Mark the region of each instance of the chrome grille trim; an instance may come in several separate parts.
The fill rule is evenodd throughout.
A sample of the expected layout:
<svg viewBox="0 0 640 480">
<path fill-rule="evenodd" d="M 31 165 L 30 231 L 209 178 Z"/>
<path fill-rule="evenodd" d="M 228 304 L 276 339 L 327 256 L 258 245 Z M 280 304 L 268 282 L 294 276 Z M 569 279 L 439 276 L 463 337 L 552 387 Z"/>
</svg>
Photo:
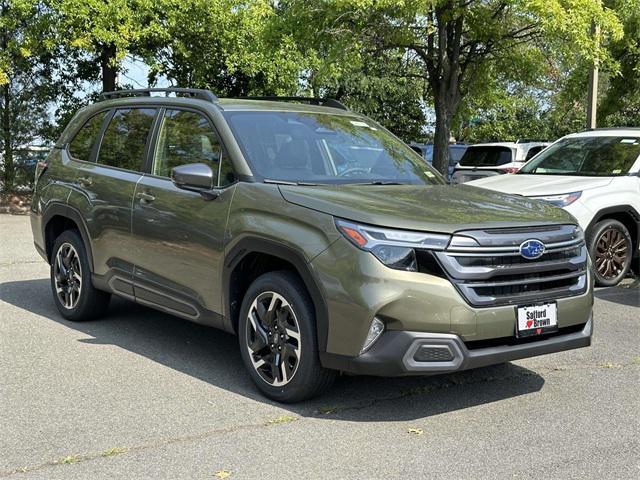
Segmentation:
<svg viewBox="0 0 640 480">
<path fill-rule="evenodd" d="M 574 225 L 551 225 L 545 228 L 537 227 L 532 229 L 478 230 L 457 232 L 453 239 L 457 239 L 458 246 L 450 246 L 443 251 L 433 252 L 449 278 L 470 305 L 481 307 L 486 306 L 508 305 L 550 300 L 585 293 L 588 281 L 588 255 L 582 231 Z M 536 239 L 544 242 L 547 248 L 541 257 L 529 260 L 520 256 L 519 246 L 528 239 Z M 476 242 L 476 247 L 467 246 Z"/>
<path fill-rule="evenodd" d="M 519 254 L 519 249 L 520 243 L 516 246 L 496 247 L 457 247 L 448 249 L 448 251 L 453 253 L 460 252 L 474 252 L 481 248 L 483 252 L 504 252 L 514 254 Z M 546 244 L 549 250 L 565 247 L 570 248 L 583 243 L 583 239 L 575 239 L 575 240 Z M 528 238 L 536 238 L 531 236 Z"/>
</svg>

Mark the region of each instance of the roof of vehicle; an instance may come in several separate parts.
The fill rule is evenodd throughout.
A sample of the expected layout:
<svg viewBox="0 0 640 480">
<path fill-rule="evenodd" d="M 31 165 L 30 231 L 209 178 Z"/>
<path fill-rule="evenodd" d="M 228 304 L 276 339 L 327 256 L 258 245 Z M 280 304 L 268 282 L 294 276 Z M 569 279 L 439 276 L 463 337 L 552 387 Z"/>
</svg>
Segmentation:
<svg viewBox="0 0 640 480">
<path fill-rule="evenodd" d="M 259 100 L 236 98 L 220 98 L 216 104 L 224 111 L 288 111 L 318 113 L 328 113 L 352 116 L 360 116 L 352 111 L 320 105 L 313 105 L 302 103 L 286 101 Z"/>
<path fill-rule="evenodd" d="M 550 142 L 538 141 L 534 141 L 530 142 L 493 142 L 474 144 L 469 147 L 506 147 L 515 149 L 522 148 L 537 146 L 545 146 L 550 144 Z"/>
<path fill-rule="evenodd" d="M 354 116 L 359 116 L 335 99 L 300 96 L 268 96 L 228 98 L 220 98 L 210 90 L 200 89 L 170 87 L 168 88 L 150 88 L 112 91 L 100 94 L 97 105 L 109 107 L 113 105 L 142 105 L 151 103 L 168 104 L 191 104 L 198 103 L 209 107 L 214 106 L 223 111 L 290 111 L 316 113 L 320 112 Z"/>
<path fill-rule="evenodd" d="M 595 129 L 574 133 L 566 136 L 570 138 L 583 137 L 595 137 L 618 136 L 636 137 L 640 137 L 640 128 L 632 127 L 614 127 L 610 128 Z"/>
<path fill-rule="evenodd" d="M 487 143 L 480 143 L 469 146 L 472 147 L 500 147 L 517 148 L 517 146 L 522 144 L 517 144 L 514 142 L 491 142 Z"/>
</svg>

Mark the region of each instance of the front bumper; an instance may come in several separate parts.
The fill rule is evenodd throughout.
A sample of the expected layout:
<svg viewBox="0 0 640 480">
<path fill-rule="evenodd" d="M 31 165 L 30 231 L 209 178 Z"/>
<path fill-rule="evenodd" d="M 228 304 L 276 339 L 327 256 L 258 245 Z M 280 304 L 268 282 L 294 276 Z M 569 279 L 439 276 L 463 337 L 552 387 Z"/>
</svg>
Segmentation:
<svg viewBox="0 0 640 480">
<path fill-rule="evenodd" d="M 554 335 L 517 344 L 509 344 L 480 348 L 469 349 L 459 336 L 452 334 L 399 331 L 386 331 L 368 352 L 356 357 L 350 357 L 321 353 L 321 362 L 325 367 L 356 374 L 383 376 L 425 375 L 452 372 L 493 365 L 519 359 L 590 346 L 593 328 L 592 314 L 582 329 L 571 333 L 559 333 Z"/>
</svg>

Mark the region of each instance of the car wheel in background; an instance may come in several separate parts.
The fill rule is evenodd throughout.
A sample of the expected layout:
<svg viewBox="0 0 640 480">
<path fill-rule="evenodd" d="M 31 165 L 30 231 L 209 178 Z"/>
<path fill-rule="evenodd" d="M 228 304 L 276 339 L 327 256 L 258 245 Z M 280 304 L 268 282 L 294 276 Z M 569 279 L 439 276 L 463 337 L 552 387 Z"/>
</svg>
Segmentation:
<svg viewBox="0 0 640 480">
<path fill-rule="evenodd" d="M 631 264 L 633 253 L 633 243 L 629 232 L 625 225 L 615 219 L 606 219 L 597 223 L 593 228 L 589 236 L 589 251 L 593 264 L 596 282 L 596 286 L 616 286 L 627 274 Z"/>
</svg>

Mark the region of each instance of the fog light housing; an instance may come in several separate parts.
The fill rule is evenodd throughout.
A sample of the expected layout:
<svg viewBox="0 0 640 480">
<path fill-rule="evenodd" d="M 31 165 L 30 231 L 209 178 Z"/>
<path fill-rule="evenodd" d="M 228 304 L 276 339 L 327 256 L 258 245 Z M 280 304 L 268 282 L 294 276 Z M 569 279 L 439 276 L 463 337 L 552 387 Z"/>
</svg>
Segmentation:
<svg viewBox="0 0 640 480">
<path fill-rule="evenodd" d="M 381 335 L 384 331 L 384 323 L 380 320 L 378 318 L 374 317 L 369 330 L 365 341 L 360 353 L 365 353 L 376 341 Z"/>
</svg>

